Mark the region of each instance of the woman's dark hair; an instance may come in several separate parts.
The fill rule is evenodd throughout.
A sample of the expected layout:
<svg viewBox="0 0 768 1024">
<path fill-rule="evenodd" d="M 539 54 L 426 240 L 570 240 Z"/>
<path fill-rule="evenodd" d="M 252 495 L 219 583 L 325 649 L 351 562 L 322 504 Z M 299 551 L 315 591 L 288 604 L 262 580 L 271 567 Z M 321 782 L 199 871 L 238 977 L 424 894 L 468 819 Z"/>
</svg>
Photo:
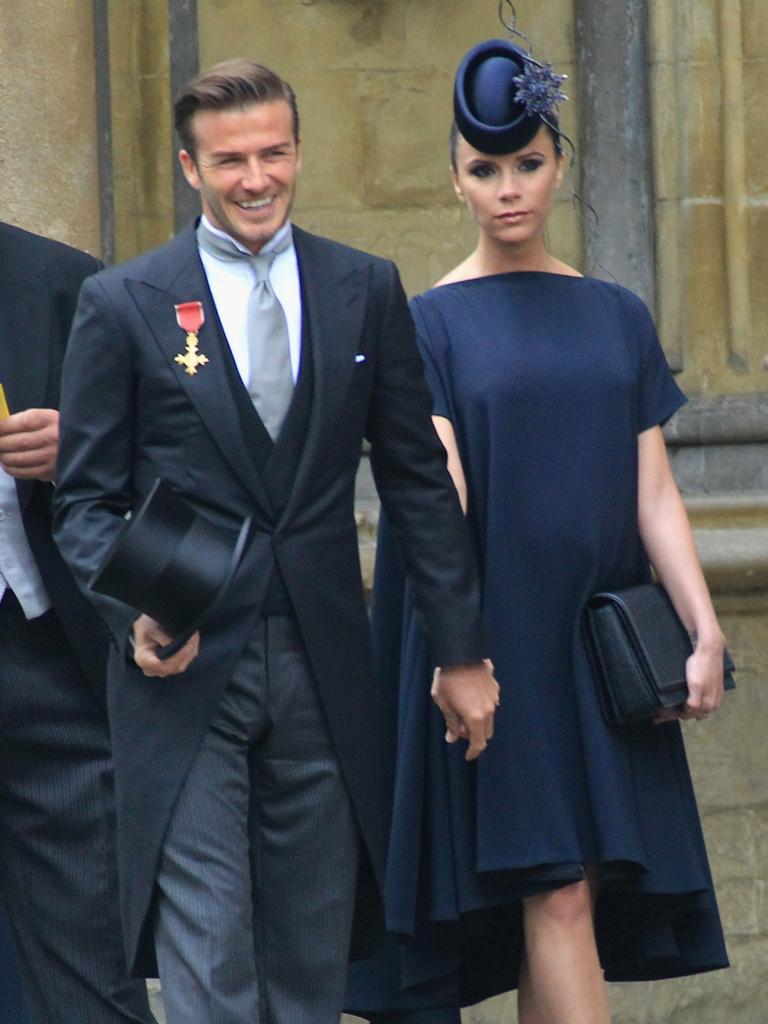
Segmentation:
<svg viewBox="0 0 768 1024">
<path fill-rule="evenodd" d="M 194 158 L 196 149 L 192 121 L 199 110 L 222 110 L 241 109 L 255 103 L 266 103 L 282 100 L 286 101 L 291 109 L 294 139 L 299 140 L 299 119 L 295 94 L 291 86 L 267 67 L 246 59 L 234 59 L 217 64 L 197 77 L 186 86 L 174 102 L 174 124 L 184 149 Z"/>
<path fill-rule="evenodd" d="M 551 113 L 547 115 L 546 122 L 542 117 L 542 124 L 545 125 L 552 140 L 554 145 L 555 151 L 558 156 L 563 154 L 563 136 L 559 127 L 559 122 L 556 114 Z M 451 168 L 456 172 L 457 166 L 456 157 L 459 132 L 456 122 L 452 121 L 449 138 Z"/>
</svg>

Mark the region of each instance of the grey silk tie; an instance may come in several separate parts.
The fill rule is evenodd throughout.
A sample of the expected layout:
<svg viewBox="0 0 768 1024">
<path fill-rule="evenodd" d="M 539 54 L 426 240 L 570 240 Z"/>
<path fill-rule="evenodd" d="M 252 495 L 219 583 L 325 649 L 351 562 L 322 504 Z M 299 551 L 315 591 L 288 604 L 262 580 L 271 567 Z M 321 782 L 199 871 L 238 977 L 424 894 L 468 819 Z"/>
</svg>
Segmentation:
<svg viewBox="0 0 768 1024">
<path fill-rule="evenodd" d="M 269 273 L 273 262 L 277 255 L 290 247 L 291 239 L 290 231 L 277 247 L 268 253 L 252 255 L 242 251 L 229 240 L 209 231 L 201 221 L 197 229 L 197 239 L 200 247 L 214 257 L 228 261 L 248 261 L 253 268 L 256 279 L 248 301 L 247 326 L 249 361 L 249 373 L 247 385 L 253 403 L 272 439 L 276 440 L 290 404 L 294 386 L 291 364 L 288 327 L 284 311 L 270 284 Z"/>
</svg>

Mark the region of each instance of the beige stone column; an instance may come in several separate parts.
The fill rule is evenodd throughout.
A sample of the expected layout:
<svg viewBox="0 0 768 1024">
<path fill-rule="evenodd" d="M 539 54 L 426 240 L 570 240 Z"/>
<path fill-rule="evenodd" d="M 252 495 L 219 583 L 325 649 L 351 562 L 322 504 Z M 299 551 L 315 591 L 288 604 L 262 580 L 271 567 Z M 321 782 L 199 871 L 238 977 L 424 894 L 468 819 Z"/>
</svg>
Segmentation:
<svg viewBox="0 0 768 1024">
<path fill-rule="evenodd" d="M 100 254 L 99 187 L 97 153 L 92 4 L 78 0 L 0 0 L 0 219 Z"/>
<path fill-rule="evenodd" d="M 768 229 L 768 112 L 762 98 L 767 80 L 765 55 L 768 42 L 768 6 L 761 0 L 676 0 L 649 0 L 656 198 L 657 276 L 661 332 L 682 373 L 681 382 L 689 394 L 708 396 L 761 393 L 768 387 L 765 337 L 768 315 L 764 286 Z"/>
</svg>

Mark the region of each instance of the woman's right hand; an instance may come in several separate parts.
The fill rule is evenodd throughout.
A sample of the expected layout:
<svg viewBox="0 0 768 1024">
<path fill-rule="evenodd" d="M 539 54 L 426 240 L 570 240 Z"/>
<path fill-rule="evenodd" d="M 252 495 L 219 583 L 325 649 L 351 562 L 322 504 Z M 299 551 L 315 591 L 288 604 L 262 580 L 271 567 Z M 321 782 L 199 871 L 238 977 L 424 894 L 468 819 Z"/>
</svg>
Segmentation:
<svg viewBox="0 0 768 1024">
<path fill-rule="evenodd" d="M 686 663 L 686 679 L 688 687 L 688 698 L 682 707 L 665 711 L 653 720 L 658 724 L 674 720 L 703 720 L 719 707 L 724 693 L 723 682 L 723 660 L 724 642 L 721 638 L 711 644 L 698 644 Z"/>
<path fill-rule="evenodd" d="M 435 669 L 431 691 L 433 699 L 443 714 L 446 724 L 446 742 L 451 743 L 463 738 L 469 742 L 465 757 L 468 761 L 476 759 L 483 751 L 492 737 L 494 715 L 499 703 L 499 686 L 493 675 L 493 666 L 488 658 L 481 662 Z"/>
</svg>

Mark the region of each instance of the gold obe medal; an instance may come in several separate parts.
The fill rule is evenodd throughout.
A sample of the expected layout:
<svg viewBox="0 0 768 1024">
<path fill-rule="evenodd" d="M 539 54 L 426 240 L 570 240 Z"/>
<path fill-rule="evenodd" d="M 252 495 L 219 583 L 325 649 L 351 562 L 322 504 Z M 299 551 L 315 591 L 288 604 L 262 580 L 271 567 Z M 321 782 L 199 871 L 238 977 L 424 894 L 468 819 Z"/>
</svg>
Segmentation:
<svg viewBox="0 0 768 1024">
<path fill-rule="evenodd" d="M 204 323 L 204 313 L 202 303 L 198 301 L 175 304 L 176 317 L 179 327 L 186 332 L 186 349 L 184 353 L 177 354 L 174 361 L 184 367 L 185 372 L 189 375 L 194 375 L 198 372 L 198 368 L 208 363 L 208 357 L 198 351 L 199 343 L 198 332 Z"/>
</svg>

